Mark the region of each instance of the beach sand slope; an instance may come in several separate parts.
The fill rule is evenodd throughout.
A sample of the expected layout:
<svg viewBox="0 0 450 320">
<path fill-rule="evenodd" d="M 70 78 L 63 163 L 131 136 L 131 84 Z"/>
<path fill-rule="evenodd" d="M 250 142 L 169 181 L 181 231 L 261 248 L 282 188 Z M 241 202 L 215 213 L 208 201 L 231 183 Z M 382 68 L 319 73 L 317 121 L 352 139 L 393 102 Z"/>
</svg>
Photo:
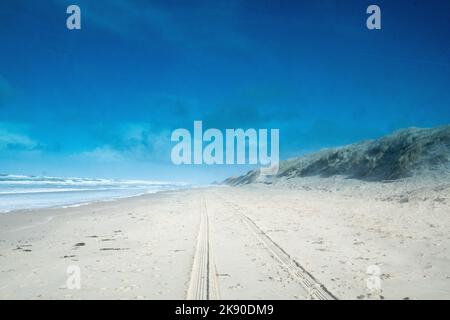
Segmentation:
<svg viewBox="0 0 450 320">
<path fill-rule="evenodd" d="M 387 183 L 335 178 L 302 178 L 271 186 L 260 184 L 237 187 L 218 187 L 167 192 L 87 205 L 78 207 L 14 212 L 0 215 L 0 299 L 183 299 L 187 298 L 214 299 L 450 299 L 450 198 L 450 184 L 444 181 L 421 181 L 405 180 Z M 74 265 L 80 268 L 81 289 L 69 289 L 67 268 Z"/>
</svg>

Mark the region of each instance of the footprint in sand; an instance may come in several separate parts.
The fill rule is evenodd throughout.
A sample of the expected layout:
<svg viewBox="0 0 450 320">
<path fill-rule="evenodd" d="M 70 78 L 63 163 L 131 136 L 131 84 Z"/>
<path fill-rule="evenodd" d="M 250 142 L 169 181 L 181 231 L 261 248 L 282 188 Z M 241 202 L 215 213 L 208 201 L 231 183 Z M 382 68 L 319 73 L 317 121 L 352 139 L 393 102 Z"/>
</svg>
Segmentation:
<svg viewBox="0 0 450 320">
<path fill-rule="evenodd" d="M 80 243 L 76 243 L 74 246 L 74 247 L 78 247 L 85 246 L 85 243 L 81 242 Z"/>
<path fill-rule="evenodd" d="M 12 250 L 19 250 L 25 252 L 32 252 L 32 250 L 31 249 L 27 249 L 25 248 L 24 250 L 24 247 L 30 247 L 33 245 L 29 245 L 23 244 L 25 245 L 20 245 L 16 246 L 16 248 Z"/>
</svg>

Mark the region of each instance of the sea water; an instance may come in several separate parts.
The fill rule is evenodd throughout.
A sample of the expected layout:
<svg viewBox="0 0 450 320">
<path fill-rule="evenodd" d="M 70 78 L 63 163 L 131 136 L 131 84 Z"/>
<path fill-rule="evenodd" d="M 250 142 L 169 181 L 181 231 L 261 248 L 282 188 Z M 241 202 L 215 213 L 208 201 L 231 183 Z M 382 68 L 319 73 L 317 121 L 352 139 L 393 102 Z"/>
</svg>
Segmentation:
<svg viewBox="0 0 450 320">
<path fill-rule="evenodd" d="M 74 206 L 99 201 L 104 201 L 162 191 L 179 189 L 188 187 L 187 183 L 134 180 L 121 180 L 74 178 L 46 177 L 11 175 L 0 175 L 0 212 L 8 212 L 16 210 L 55 207 Z"/>
</svg>

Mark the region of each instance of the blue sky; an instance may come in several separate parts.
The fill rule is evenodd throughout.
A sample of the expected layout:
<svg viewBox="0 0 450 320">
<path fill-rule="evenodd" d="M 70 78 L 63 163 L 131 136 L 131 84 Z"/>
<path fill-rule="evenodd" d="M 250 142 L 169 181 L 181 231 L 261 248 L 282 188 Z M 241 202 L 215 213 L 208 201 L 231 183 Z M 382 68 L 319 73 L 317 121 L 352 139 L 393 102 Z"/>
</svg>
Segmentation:
<svg viewBox="0 0 450 320">
<path fill-rule="evenodd" d="M 192 129 L 194 120 L 202 120 L 205 128 L 280 128 L 280 157 L 286 158 L 330 146 L 335 146 L 378 137 L 397 129 L 412 126 L 425 127 L 450 124 L 450 2 L 445 0 L 421 1 L 359 1 L 339 0 L 305 1 L 230 1 L 135 1 L 127 0 L 89 1 L 45 1 L 17 0 L 0 3 L 0 173 L 175 180 L 206 182 L 246 171 L 248 167 L 236 166 L 196 167 L 192 166 L 174 167 L 170 160 L 170 133 L 178 127 Z M 82 13 L 82 30 L 70 32 L 66 27 L 66 9 L 69 4 L 80 5 Z M 382 9 L 382 30 L 370 31 L 366 28 L 366 7 L 375 3 Z"/>
</svg>

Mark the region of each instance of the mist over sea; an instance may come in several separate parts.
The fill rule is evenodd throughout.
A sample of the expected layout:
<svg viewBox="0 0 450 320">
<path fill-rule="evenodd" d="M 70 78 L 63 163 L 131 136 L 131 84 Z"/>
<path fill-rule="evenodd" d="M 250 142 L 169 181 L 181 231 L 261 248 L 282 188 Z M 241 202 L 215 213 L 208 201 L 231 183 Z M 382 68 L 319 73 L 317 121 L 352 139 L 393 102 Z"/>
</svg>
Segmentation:
<svg viewBox="0 0 450 320">
<path fill-rule="evenodd" d="M 0 212 L 3 213 L 17 210 L 80 205 L 97 201 L 105 201 L 151 193 L 162 191 L 174 190 L 188 187 L 188 184 L 180 182 L 168 182 L 136 180 L 120 180 L 77 178 L 47 177 L 14 175 L 0 175 Z"/>
</svg>

